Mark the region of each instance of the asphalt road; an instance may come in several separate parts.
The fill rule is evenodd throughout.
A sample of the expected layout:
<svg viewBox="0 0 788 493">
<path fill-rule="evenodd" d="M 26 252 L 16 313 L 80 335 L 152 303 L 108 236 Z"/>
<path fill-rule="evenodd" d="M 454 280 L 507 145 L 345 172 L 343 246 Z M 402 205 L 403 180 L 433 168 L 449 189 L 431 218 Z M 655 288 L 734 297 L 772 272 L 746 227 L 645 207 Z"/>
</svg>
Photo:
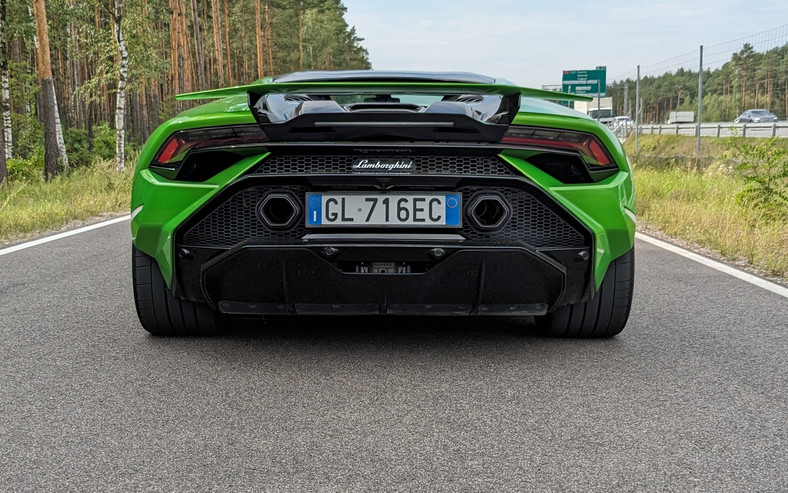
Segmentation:
<svg viewBox="0 0 788 493">
<path fill-rule="evenodd" d="M 0 257 L 0 489 L 7 491 L 381 491 L 788 491 L 788 299 L 643 242 L 638 241 L 635 301 L 629 325 L 621 335 L 609 340 L 558 340 L 535 337 L 531 319 L 313 319 L 265 327 L 242 327 L 225 336 L 201 339 L 155 338 L 144 333 L 135 317 L 130 282 L 130 240 L 127 221 Z"/>
</svg>

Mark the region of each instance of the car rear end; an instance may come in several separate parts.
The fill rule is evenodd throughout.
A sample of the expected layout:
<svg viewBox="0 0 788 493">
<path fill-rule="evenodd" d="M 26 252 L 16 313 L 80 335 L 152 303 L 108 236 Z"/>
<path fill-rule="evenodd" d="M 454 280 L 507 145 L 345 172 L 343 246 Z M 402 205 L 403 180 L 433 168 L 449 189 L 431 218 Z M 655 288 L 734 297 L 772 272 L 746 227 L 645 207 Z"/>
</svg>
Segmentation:
<svg viewBox="0 0 788 493">
<path fill-rule="evenodd" d="M 135 253 L 149 256 L 166 286 L 167 303 L 158 303 L 170 315 L 172 303 L 215 316 L 320 315 L 528 315 L 549 321 L 564 307 L 577 307 L 596 298 L 611 264 L 633 250 L 634 202 L 630 170 L 617 140 L 604 126 L 553 103 L 522 97 L 522 89 L 470 74 L 306 74 L 287 76 L 260 89 L 250 88 L 245 102 L 232 98 L 210 104 L 167 123 L 149 140 L 138 166 L 132 202 Z M 142 325 L 153 333 L 174 333 L 173 321 L 146 311 Z M 183 320 L 174 323 L 189 333 Z"/>
</svg>

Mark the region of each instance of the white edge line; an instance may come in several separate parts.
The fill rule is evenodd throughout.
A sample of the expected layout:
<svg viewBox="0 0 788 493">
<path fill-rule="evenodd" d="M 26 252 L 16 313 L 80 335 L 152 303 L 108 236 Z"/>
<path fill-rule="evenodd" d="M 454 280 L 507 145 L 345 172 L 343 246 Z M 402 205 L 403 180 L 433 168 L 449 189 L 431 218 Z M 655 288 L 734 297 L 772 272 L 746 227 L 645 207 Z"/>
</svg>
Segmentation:
<svg viewBox="0 0 788 493">
<path fill-rule="evenodd" d="M 53 241 L 85 232 L 118 223 L 130 219 L 130 215 L 126 215 L 117 218 L 93 224 L 87 226 L 31 241 L 19 244 L 8 248 L 0 249 L 0 256 L 4 255 Z"/>
<path fill-rule="evenodd" d="M 713 260 L 641 233 L 636 233 L 636 238 L 709 267 L 737 278 L 744 281 L 762 288 L 779 295 L 788 298 L 788 288 L 779 285 Z"/>
</svg>

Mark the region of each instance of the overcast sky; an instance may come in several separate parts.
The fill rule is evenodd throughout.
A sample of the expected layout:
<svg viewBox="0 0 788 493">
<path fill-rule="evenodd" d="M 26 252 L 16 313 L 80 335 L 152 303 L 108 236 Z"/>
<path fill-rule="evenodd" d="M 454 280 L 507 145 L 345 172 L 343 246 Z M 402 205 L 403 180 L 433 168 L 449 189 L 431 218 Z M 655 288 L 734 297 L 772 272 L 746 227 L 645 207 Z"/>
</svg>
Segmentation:
<svg viewBox="0 0 788 493">
<path fill-rule="evenodd" d="M 580 70 L 606 66 L 608 79 L 634 71 L 637 65 L 648 66 L 698 49 L 700 45 L 710 46 L 750 36 L 788 24 L 788 0 L 658 0 L 652 1 L 630 0 L 559 0 L 342 0 L 347 9 L 346 19 L 364 41 L 374 69 L 391 69 L 469 71 L 508 79 L 520 85 L 539 88 L 544 84 L 560 84 L 562 70 Z M 788 42 L 788 31 L 782 28 L 776 39 L 781 44 Z"/>
</svg>

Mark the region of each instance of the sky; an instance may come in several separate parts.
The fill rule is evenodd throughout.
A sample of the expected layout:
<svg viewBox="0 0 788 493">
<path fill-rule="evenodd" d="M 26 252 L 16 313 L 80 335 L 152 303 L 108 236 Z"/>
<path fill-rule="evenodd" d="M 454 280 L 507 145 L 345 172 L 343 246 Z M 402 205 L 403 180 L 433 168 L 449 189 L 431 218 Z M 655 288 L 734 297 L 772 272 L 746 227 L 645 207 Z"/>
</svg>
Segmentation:
<svg viewBox="0 0 788 493">
<path fill-rule="evenodd" d="M 704 60 L 713 58 L 715 47 L 741 46 L 745 39 L 768 30 L 778 45 L 788 43 L 788 0 L 735 1 L 731 0 L 588 0 L 535 1 L 529 0 L 342 0 L 347 9 L 346 20 L 364 40 L 362 44 L 368 51 L 373 69 L 404 70 L 468 71 L 507 79 L 519 85 L 538 88 L 544 85 L 560 84 L 563 70 L 586 70 L 606 65 L 608 82 L 621 75 L 634 76 L 637 65 L 662 72 L 689 58 L 695 60 L 699 46 L 704 44 Z"/>
</svg>

